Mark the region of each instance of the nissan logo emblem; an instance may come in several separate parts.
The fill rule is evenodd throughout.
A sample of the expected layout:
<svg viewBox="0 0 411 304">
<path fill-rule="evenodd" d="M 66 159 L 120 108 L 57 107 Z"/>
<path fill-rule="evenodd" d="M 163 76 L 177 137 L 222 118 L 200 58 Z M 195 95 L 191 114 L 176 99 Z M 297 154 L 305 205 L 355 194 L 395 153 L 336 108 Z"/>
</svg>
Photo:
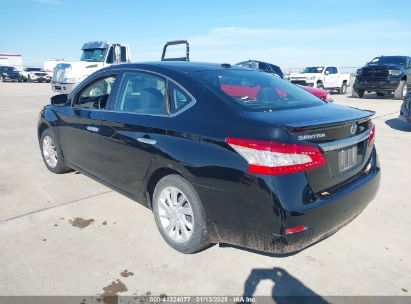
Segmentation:
<svg viewBox="0 0 411 304">
<path fill-rule="evenodd" d="M 357 130 L 357 125 L 358 124 L 354 123 L 351 125 L 351 129 L 350 127 L 351 134 L 355 134 Z"/>
</svg>

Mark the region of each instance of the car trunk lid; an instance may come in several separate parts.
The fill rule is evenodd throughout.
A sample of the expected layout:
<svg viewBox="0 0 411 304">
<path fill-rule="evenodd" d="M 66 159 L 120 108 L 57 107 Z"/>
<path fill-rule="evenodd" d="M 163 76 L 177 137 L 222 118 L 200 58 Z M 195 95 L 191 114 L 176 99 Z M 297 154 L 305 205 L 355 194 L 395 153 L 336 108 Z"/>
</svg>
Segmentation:
<svg viewBox="0 0 411 304">
<path fill-rule="evenodd" d="M 250 114 L 266 122 L 275 121 L 283 126 L 289 134 L 293 143 L 299 145 L 310 145 L 315 146 L 320 149 L 326 161 L 324 165 L 305 171 L 307 177 L 310 185 L 314 193 L 320 194 L 321 193 L 330 192 L 354 178 L 363 171 L 371 154 L 372 148 L 368 141 L 372 127 L 371 118 L 375 113 L 371 111 L 367 111 L 331 104 L 325 104 L 327 105 L 298 109 Z"/>
</svg>

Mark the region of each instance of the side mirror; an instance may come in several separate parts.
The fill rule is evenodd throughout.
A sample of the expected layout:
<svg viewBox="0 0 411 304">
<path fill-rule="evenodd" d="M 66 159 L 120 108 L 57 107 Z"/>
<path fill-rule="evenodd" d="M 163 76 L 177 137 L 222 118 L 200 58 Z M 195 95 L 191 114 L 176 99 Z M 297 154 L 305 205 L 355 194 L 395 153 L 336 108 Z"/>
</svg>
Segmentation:
<svg viewBox="0 0 411 304">
<path fill-rule="evenodd" d="M 68 94 L 58 94 L 60 95 L 56 95 L 52 97 L 51 98 L 51 104 L 55 106 L 63 106 L 67 103 L 68 99 Z"/>
<path fill-rule="evenodd" d="M 329 75 L 331 73 L 329 71 L 325 71 L 325 75 Z"/>
</svg>

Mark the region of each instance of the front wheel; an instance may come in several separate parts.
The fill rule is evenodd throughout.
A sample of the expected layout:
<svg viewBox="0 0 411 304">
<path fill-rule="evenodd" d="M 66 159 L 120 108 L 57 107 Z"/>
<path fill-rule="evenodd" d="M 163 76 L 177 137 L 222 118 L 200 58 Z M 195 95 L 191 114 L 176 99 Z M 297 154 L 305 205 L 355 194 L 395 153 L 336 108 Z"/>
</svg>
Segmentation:
<svg viewBox="0 0 411 304">
<path fill-rule="evenodd" d="M 165 241 L 174 249 L 182 253 L 195 253 L 207 247 L 210 243 L 207 231 L 206 218 L 202 204 L 198 195 L 192 185 L 184 178 L 177 174 L 173 174 L 164 177 L 159 181 L 155 188 L 153 198 L 153 213 L 157 227 Z"/>
<path fill-rule="evenodd" d="M 357 90 L 353 89 L 352 92 L 352 96 L 356 98 L 363 98 L 365 91 L 363 90 Z"/>
<path fill-rule="evenodd" d="M 347 90 L 347 85 L 344 81 L 344 84 L 343 82 L 339 91 L 340 94 L 346 94 Z"/>
<path fill-rule="evenodd" d="M 397 88 L 394 93 L 394 98 L 397 99 L 404 99 L 407 93 L 407 84 L 406 80 L 401 80 Z"/>
<path fill-rule="evenodd" d="M 43 132 L 40 138 L 40 147 L 42 155 L 43 160 L 48 170 L 54 173 L 59 174 L 65 173 L 71 171 L 71 169 L 65 166 L 62 154 L 59 145 L 51 131 L 47 129 L 43 131 Z"/>
</svg>

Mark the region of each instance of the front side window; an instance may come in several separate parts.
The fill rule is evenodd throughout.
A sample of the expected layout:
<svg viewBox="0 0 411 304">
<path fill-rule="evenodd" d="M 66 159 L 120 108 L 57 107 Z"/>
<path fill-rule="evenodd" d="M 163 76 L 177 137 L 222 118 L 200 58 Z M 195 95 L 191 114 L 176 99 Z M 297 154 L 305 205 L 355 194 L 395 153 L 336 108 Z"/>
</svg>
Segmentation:
<svg viewBox="0 0 411 304">
<path fill-rule="evenodd" d="M 75 102 L 76 107 L 83 108 L 105 109 L 107 102 L 115 81 L 115 76 L 111 75 L 100 79 L 96 81 L 89 85 L 79 93 L 76 103 Z"/>
<path fill-rule="evenodd" d="M 338 72 L 337 68 L 335 67 L 327 67 L 325 71 L 326 72 L 328 72 L 328 74 L 337 74 Z"/>
<path fill-rule="evenodd" d="M 305 69 L 301 72 L 304 73 L 322 73 L 324 69 L 324 67 L 322 66 L 319 66 L 315 67 L 309 67 L 303 68 Z"/>
<path fill-rule="evenodd" d="M 226 69 L 215 71 L 204 71 L 192 73 L 199 82 L 207 84 L 210 89 L 234 105 L 241 105 L 243 110 L 251 110 L 260 111 L 288 109 L 323 105 L 324 102 L 299 87 L 277 77 L 273 77 L 269 74 L 263 72 L 250 70 L 234 70 Z"/>
<path fill-rule="evenodd" d="M 165 80 L 162 78 L 144 73 L 134 72 L 128 72 L 123 74 L 118 96 L 114 106 L 114 111 L 120 111 L 144 114 L 157 115 L 166 115 L 167 111 L 165 97 Z"/>
</svg>

